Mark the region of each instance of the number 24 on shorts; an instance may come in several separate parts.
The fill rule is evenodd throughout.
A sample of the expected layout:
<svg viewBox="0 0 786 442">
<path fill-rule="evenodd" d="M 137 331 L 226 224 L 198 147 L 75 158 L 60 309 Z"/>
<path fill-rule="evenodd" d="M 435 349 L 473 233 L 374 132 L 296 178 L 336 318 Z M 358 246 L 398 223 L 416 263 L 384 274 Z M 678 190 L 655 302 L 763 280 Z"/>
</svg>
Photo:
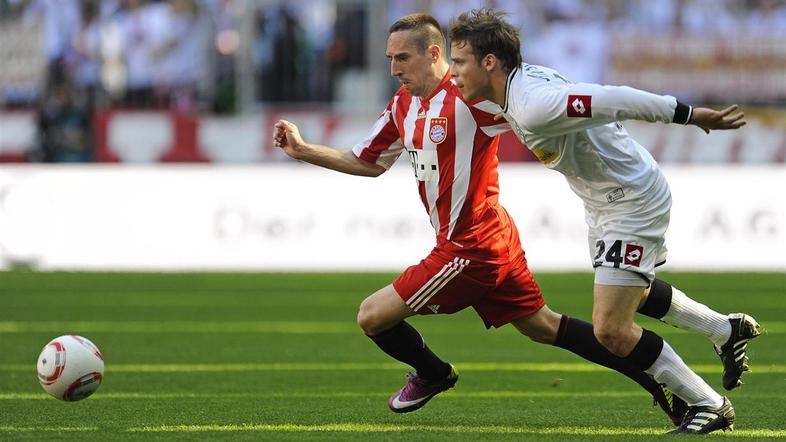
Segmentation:
<svg viewBox="0 0 786 442">
<path fill-rule="evenodd" d="M 625 244 L 625 249 L 624 254 L 622 248 L 623 244 L 622 240 L 613 240 L 607 251 L 606 244 L 603 240 L 597 240 L 596 245 L 596 254 L 594 258 L 594 266 L 602 266 L 604 262 L 611 263 L 615 268 L 619 268 L 622 263 L 628 266 L 640 266 L 644 251 L 644 246 L 629 243 Z"/>
</svg>

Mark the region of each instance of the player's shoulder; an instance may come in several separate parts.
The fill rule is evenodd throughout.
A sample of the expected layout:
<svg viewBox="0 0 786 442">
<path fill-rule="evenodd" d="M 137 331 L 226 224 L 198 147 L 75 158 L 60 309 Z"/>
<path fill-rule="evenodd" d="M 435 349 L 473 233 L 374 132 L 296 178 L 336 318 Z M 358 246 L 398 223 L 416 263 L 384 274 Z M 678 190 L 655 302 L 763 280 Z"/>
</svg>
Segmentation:
<svg viewBox="0 0 786 442">
<path fill-rule="evenodd" d="M 456 84 L 456 80 L 451 78 L 448 82 L 443 83 L 440 87 L 444 89 L 447 95 L 454 97 L 457 100 L 466 104 L 468 104 L 467 100 L 464 97 L 462 93 Z"/>
<path fill-rule="evenodd" d="M 568 89 L 572 83 L 555 69 L 542 66 L 524 63 L 512 73 L 508 83 L 513 92 L 524 94 L 541 93 L 547 93 L 551 91 Z"/>
<path fill-rule="evenodd" d="M 391 97 L 388 103 L 386 110 L 391 112 L 398 113 L 404 113 L 408 112 L 409 107 L 413 100 L 411 94 L 405 87 L 401 86 Z"/>
<path fill-rule="evenodd" d="M 505 110 L 525 125 L 535 124 L 555 110 L 555 106 L 559 106 L 566 91 L 570 88 L 571 82 L 554 69 L 536 65 L 532 65 L 524 63 L 511 73 L 508 82 Z"/>
<path fill-rule="evenodd" d="M 450 84 L 445 86 L 447 92 L 455 97 L 455 100 L 461 103 L 468 109 L 475 119 L 481 118 L 484 119 L 493 119 L 494 116 L 502 112 L 502 108 L 500 106 L 485 98 L 477 98 L 474 100 L 467 100 L 463 95 L 455 83 L 455 80 L 451 80 Z"/>
<path fill-rule="evenodd" d="M 391 99 L 391 100 L 403 98 L 411 98 L 411 94 L 404 86 L 400 86 L 393 95 Z"/>
<path fill-rule="evenodd" d="M 471 100 L 467 100 L 456 85 L 452 84 L 449 92 L 455 96 L 455 102 L 468 111 L 465 115 L 469 118 L 471 118 L 480 126 L 496 126 L 502 124 L 507 124 L 504 120 L 500 121 L 494 120 L 496 115 L 502 113 L 502 108 L 494 102 L 482 97 Z"/>
</svg>

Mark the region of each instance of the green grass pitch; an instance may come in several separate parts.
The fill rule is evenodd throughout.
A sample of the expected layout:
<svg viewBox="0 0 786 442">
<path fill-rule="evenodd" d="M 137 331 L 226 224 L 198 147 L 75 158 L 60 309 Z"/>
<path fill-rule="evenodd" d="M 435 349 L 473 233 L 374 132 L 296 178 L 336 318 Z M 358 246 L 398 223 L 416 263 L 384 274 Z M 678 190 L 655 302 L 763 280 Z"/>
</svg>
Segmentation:
<svg viewBox="0 0 786 442">
<path fill-rule="evenodd" d="M 416 413 L 397 415 L 387 410 L 386 398 L 403 385 L 408 368 L 388 358 L 363 336 L 354 322 L 360 300 L 394 278 L 391 274 L 117 274 L 0 272 L 0 440 L 305 440 L 473 440 L 649 440 L 671 429 L 668 420 L 637 385 L 612 371 L 594 366 L 563 350 L 530 342 L 509 326 L 487 332 L 471 309 L 449 316 L 413 317 L 412 321 L 436 353 L 455 364 L 462 375 L 455 389 L 440 395 Z M 700 274 L 676 273 L 659 275 L 720 312 L 744 311 L 754 316 L 767 331 L 748 347 L 753 370 L 744 376 L 745 386 L 728 394 L 737 409 L 736 430 L 711 437 L 739 440 L 775 440 L 786 435 L 786 274 Z M 106 357 L 106 374 L 97 394 L 79 403 L 63 403 L 44 394 L 34 373 L 37 354 L 48 340 L 62 334 L 82 334 L 97 344 Z M 537 277 L 551 308 L 586 319 L 590 318 L 592 274 L 542 274 Z M 720 392 L 720 363 L 707 339 L 643 318 L 639 323 L 660 333 L 690 365 Z"/>
</svg>

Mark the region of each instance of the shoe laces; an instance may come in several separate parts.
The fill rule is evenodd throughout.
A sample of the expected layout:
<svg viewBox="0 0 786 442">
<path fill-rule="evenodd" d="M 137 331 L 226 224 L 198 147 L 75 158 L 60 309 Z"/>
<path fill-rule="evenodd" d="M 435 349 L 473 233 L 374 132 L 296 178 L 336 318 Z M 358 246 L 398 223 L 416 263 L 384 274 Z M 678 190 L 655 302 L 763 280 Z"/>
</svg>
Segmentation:
<svg viewBox="0 0 786 442">
<path fill-rule="evenodd" d="M 707 424 L 711 419 L 715 419 L 721 416 L 719 412 L 712 410 L 707 407 L 690 407 L 683 420 L 684 426 L 691 425 L 691 424 L 696 425 L 703 426 Z"/>
<path fill-rule="evenodd" d="M 427 386 L 431 383 L 428 380 L 424 379 L 416 374 L 416 373 L 409 372 L 407 375 L 408 381 L 408 385 L 413 384 L 419 386 Z"/>
</svg>

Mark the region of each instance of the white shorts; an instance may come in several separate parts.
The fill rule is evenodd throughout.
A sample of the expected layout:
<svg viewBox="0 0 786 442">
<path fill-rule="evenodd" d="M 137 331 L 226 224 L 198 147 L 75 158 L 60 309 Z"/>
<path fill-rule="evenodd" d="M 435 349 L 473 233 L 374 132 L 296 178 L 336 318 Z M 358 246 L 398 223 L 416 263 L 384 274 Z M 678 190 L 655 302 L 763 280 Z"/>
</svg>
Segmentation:
<svg viewBox="0 0 786 442">
<path fill-rule="evenodd" d="M 651 205 L 643 207 L 639 204 L 628 203 L 615 206 L 613 210 L 607 210 L 600 214 L 587 212 L 587 220 L 589 228 L 588 244 L 593 266 L 596 270 L 596 283 L 610 285 L 635 285 L 648 286 L 655 278 L 655 268 L 666 261 L 667 251 L 665 244 L 665 234 L 669 224 L 671 199 L 667 198 L 656 206 Z M 606 270 L 597 271 L 602 268 L 620 269 L 632 272 L 641 280 L 639 284 L 633 284 L 634 279 L 627 278 L 617 272 L 610 272 Z"/>
</svg>

